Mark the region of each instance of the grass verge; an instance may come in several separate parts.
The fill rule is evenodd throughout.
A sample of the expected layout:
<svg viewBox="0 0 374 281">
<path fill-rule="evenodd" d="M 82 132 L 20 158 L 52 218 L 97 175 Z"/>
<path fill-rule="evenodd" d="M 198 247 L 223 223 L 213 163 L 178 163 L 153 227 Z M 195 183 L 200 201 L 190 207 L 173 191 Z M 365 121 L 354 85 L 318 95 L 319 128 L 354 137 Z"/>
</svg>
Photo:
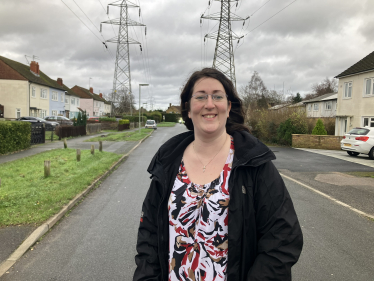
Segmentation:
<svg viewBox="0 0 374 281">
<path fill-rule="evenodd" d="M 374 172 L 346 172 L 346 174 L 347 174 L 359 177 L 369 177 L 374 178 Z"/>
<path fill-rule="evenodd" d="M 158 127 L 174 127 L 176 123 L 174 122 L 160 122 L 162 123 L 158 123 L 157 126 Z"/>
<path fill-rule="evenodd" d="M 54 133 L 56 132 L 49 131 L 45 131 L 45 140 L 49 141 L 47 140 L 51 141 L 52 135 L 53 132 L 53 138 L 52 142 L 53 141 L 59 140 L 59 137 Z"/>
<path fill-rule="evenodd" d="M 103 137 L 100 136 L 88 139 L 84 142 L 88 142 L 109 141 L 138 141 L 142 139 L 148 135 L 154 130 L 152 129 L 141 129 L 141 130 L 140 134 L 138 130 L 134 131 L 130 131 L 121 133 L 109 133 L 107 136 Z"/>
<path fill-rule="evenodd" d="M 76 150 L 72 149 L 56 149 L 18 160 L 0 165 L 0 176 L 1 180 L 0 195 L 0 226 L 27 224 L 33 224 L 38 225 L 60 211 L 63 206 L 65 205 L 78 194 L 84 190 L 99 176 L 105 173 L 121 156 L 113 153 L 105 152 L 97 152 L 92 156 L 89 150 L 82 150 L 81 161 L 76 162 Z M 51 160 L 51 176 L 44 179 L 44 160 Z"/>
</svg>

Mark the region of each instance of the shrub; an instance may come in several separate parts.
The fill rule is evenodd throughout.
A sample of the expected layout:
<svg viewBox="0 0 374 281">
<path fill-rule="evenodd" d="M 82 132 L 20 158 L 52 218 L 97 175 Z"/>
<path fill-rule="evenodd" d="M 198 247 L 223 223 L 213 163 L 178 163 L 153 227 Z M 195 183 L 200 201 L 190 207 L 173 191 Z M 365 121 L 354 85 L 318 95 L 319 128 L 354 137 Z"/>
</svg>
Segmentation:
<svg viewBox="0 0 374 281">
<path fill-rule="evenodd" d="M 130 121 L 127 119 L 122 119 L 120 120 L 119 121 L 119 125 L 128 124 L 130 124 Z"/>
<path fill-rule="evenodd" d="M 31 137 L 31 124 L 28 122 L 12 121 L 7 122 L 0 122 L 0 154 L 3 154 L 20 150 L 30 147 Z"/>
<path fill-rule="evenodd" d="M 112 117 L 114 118 L 105 117 L 101 117 L 100 116 L 99 121 L 116 122 L 117 121 L 116 118 Z"/>
<path fill-rule="evenodd" d="M 282 144 L 288 145 L 292 145 L 292 134 L 306 134 L 308 129 L 307 123 L 305 115 L 301 112 L 296 112 L 292 113 L 290 117 L 285 121 L 281 123 L 278 129 L 278 142 Z"/>
<path fill-rule="evenodd" d="M 121 118 L 129 120 L 131 122 L 139 122 L 139 115 L 135 115 L 131 116 L 127 115 L 125 115 Z M 147 118 L 146 116 L 141 116 L 141 121 L 144 122 L 148 119 Z"/>
<path fill-rule="evenodd" d="M 165 120 L 162 121 L 167 122 L 173 122 L 177 123 L 179 119 L 181 116 L 181 114 L 169 113 L 165 113 L 164 116 L 165 116 Z"/>
<path fill-rule="evenodd" d="M 327 135 L 327 132 L 325 128 L 322 120 L 320 119 L 318 119 L 316 124 L 312 132 L 313 135 Z"/>
</svg>

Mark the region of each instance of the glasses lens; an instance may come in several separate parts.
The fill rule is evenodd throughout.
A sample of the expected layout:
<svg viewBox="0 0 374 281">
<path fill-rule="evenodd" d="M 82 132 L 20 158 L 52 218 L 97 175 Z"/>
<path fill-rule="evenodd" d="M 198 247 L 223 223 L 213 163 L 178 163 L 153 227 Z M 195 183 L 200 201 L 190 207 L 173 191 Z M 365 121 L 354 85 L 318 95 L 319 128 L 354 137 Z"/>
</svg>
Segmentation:
<svg viewBox="0 0 374 281">
<path fill-rule="evenodd" d="M 224 100 L 226 96 L 225 95 L 220 93 L 221 94 L 213 94 L 212 97 L 214 101 L 222 101 Z"/>
</svg>

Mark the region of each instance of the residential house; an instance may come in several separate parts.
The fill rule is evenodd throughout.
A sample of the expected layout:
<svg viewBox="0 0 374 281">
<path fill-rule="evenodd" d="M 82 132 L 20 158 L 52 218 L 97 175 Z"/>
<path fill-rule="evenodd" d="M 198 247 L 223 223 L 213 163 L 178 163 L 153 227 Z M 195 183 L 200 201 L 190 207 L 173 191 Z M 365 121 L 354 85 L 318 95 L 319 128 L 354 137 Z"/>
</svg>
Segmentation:
<svg viewBox="0 0 374 281">
<path fill-rule="evenodd" d="M 77 118 L 79 111 L 78 107 L 80 103 L 80 99 L 78 95 L 77 95 L 62 82 L 64 81 L 60 78 L 57 78 L 57 83 L 63 87 L 65 91 L 64 108 L 65 112 L 64 116 L 70 119 Z"/>
<path fill-rule="evenodd" d="M 167 108 L 166 113 L 174 113 L 181 114 L 181 107 L 179 106 L 172 105 L 170 102 L 168 109 Z"/>
<path fill-rule="evenodd" d="M 306 105 L 306 113 L 308 118 L 321 118 L 334 117 L 336 116 L 337 104 L 337 99 L 338 93 L 329 93 L 312 99 L 303 101 L 302 103 Z"/>
<path fill-rule="evenodd" d="M 102 94 L 98 95 L 93 92 L 93 88 L 91 86 L 89 90 L 82 87 L 76 85 L 71 89 L 74 93 L 80 97 L 80 104 L 79 108 L 84 111 L 85 110 L 88 116 L 94 117 L 92 116 L 99 117 L 105 115 L 105 108 L 104 103 L 106 100 L 102 98 Z"/>
<path fill-rule="evenodd" d="M 4 57 L 0 56 L 0 103 L 4 108 L 4 118 L 13 119 L 23 116 L 32 116 L 45 117 L 53 111 L 59 114 L 64 114 L 63 104 L 63 100 L 65 92 L 64 88 L 41 71 L 37 62 L 32 61 L 29 66 L 9 59 Z"/>
<path fill-rule="evenodd" d="M 338 105 L 336 117 L 335 135 L 341 136 L 350 130 L 355 127 L 369 126 L 374 128 L 374 51 L 341 73 L 334 78 L 339 78 L 338 91 Z"/>
</svg>

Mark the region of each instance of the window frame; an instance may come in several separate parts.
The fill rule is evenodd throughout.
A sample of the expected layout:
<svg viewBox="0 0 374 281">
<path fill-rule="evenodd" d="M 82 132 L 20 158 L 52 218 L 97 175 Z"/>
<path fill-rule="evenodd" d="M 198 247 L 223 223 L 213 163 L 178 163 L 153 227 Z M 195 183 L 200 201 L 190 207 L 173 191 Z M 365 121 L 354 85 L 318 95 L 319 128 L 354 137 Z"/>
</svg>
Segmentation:
<svg viewBox="0 0 374 281">
<path fill-rule="evenodd" d="M 71 105 L 75 105 L 75 98 L 72 97 L 71 100 Z"/>
<path fill-rule="evenodd" d="M 47 90 L 48 89 L 41 88 L 40 91 L 41 89 L 40 98 L 43 99 L 48 99 Z"/>
<path fill-rule="evenodd" d="M 32 90 L 31 95 L 32 98 L 36 98 L 36 90 L 35 86 L 32 86 Z"/>
<path fill-rule="evenodd" d="M 331 111 L 332 109 L 332 101 L 326 101 L 325 104 L 325 110 L 327 111 Z"/>
<path fill-rule="evenodd" d="M 313 111 L 319 111 L 319 103 L 313 103 Z"/>
<path fill-rule="evenodd" d="M 16 108 L 15 111 L 15 115 L 17 119 L 20 118 L 21 118 L 21 108 Z M 19 113 L 19 117 L 18 115 Z"/>
<path fill-rule="evenodd" d="M 363 127 L 367 126 L 372 127 L 374 127 L 374 116 L 363 116 L 362 119 L 362 123 Z M 367 119 L 367 125 L 365 125 L 365 119 Z"/>
<path fill-rule="evenodd" d="M 52 95 L 51 99 L 54 101 L 58 101 L 58 95 L 57 91 L 52 91 Z"/>
<path fill-rule="evenodd" d="M 374 96 L 374 78 L 372 77 L 370 78 L 365 78 L 364 81 L 363 93 L 363 97 L 370 97 Z M 367 83 L 369 80 L 369 93 L 367 93 Z"/>
<path fill-rule="evenodd" d="M 348 99 L 352 98 L 353 84 L 353 82 L 351 81 L 347 82 L 344 83 L 343 93 L 343 97 L 344 99 Z"/>
<path fill-rule="evenodd" d="M 58 114 L 57 110 L 52 110 L 52 114 L 53 116 L 57 116 Z"/>
</svg>

